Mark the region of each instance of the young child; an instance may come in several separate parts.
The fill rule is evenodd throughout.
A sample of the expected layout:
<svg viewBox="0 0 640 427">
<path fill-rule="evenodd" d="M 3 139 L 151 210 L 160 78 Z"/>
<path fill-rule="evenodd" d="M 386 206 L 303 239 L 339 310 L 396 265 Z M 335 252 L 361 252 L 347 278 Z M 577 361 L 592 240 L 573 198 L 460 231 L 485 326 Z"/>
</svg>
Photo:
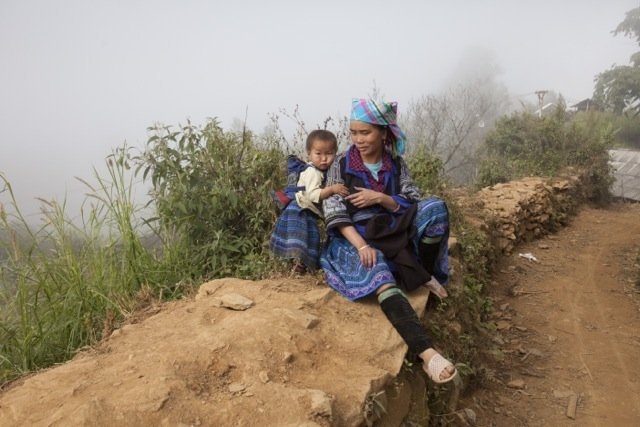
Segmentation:
<svg viewBox="0 0 640 427">
<path fill-rule="evenodd" d="M 294 271 L 298 273 L 304 273 L 307 269 L 314 270 L 318 267 L 320 248 L 320 233 L 317 221 L 322 218 L 321 201 L 335 194 L 348 195 L 348 190 L 342 183 L 323 188 L 325 179 L 325 173 L 334 161 L 337 151 L 337 139 L 332 132 L 325 130 L 315 130 L 310 132 L 306 140 L 306 148 L 309 166 L 300 174 L 297 185 L 305 188 L 295 194 L 295 199 L 289 203 L 278 218 L 270 240 L 270 247 L 274 254 L 282 258 L 293 260 L 295 264 Z"/>
</svg>

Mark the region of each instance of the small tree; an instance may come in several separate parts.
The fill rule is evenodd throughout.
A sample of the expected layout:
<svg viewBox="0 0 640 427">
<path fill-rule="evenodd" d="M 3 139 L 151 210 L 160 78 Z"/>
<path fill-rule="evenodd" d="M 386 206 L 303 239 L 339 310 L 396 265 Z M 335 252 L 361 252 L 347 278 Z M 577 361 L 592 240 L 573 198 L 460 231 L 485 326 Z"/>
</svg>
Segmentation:
<svg viewBox="0 0 640 427">
<path fill-rule="evenodd" d="M 596 76 L 595 82 L 594 100 L 605 108 L 617 114 L 629 111 L 636 115 L 640 114 L 640 52 L 635 52 L 630 59 L 631 65 L 612 66 L 609 70 L 603 72 Z M 628 37 L 635 38 L 636 42 L 640 44 L 640 6 L 627 12 L 625 18 L 617 27 L 613 32 L 614 36 L 621 33 Z"/>
</svg>

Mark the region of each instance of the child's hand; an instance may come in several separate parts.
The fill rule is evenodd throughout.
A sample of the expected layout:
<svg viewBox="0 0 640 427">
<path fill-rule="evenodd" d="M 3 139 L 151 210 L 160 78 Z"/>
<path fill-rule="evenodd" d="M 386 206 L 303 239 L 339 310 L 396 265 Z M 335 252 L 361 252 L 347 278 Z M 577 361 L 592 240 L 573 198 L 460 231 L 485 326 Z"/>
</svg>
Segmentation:
<svg viewBox="0 0 640 427">
<path fill-rule="evenodd" d="M 337 194 L 343 197 L 345 197 L 349 195 L 349 191 L 347 187 L 342 184 L 335 184 L 331 186 L 333 194 Z"/>
</svg>

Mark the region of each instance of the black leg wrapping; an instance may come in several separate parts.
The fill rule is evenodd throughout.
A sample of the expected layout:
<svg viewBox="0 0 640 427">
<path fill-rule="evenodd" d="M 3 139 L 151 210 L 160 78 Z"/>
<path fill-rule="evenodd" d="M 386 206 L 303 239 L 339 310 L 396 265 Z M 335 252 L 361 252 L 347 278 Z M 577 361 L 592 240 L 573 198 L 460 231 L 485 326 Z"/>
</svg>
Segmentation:
<svg viewBox="0 0 640 427">
<path fill-rule="evenodd" d="M 440 242 L 434 243 L 429 243 L 419 242 L 419 252 L 421 261 L 423 266 L 431 276 L 434 274 L 435 266 L 440 246 Z"/>
<path fill-rule="evenodd" d="M 429 339 L 423 326 L 420 322 L 415 311 L 406 298 L 400 294 L 391 295 L 379 304 L 388 319 L 409 347 L 409 360 L 416 361 L 419 354 L 433 346 Z"/>
</svg>

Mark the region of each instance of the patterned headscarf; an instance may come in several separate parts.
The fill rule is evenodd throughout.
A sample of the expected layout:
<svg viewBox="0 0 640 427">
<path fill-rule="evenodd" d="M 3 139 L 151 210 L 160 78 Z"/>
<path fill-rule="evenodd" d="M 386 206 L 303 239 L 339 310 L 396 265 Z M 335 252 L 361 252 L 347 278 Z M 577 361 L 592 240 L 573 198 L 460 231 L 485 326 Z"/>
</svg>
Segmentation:
<svg viewBox="0 0 640 427">
<path fill-rule="evenodd" d="M 405 142 L 406 136 L 397 124 L 397 102 L 377 102 L 371 99 L 358 99 L 354 98 L 352 102 L 352 108 L 350 120 L 359 121 L 377 125 L 381 125 L 389 128 L 394 140 L 390 142 L 391 148 L 394 155 L 402 155 L 405 151 Z"/>
</svg>

